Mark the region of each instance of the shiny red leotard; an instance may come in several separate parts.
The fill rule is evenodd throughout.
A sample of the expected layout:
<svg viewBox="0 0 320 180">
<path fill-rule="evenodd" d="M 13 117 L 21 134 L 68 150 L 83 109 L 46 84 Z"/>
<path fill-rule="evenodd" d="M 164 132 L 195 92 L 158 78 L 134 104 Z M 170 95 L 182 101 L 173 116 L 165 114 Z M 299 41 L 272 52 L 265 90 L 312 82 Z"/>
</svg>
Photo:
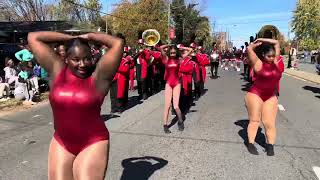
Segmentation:
<svg viewBox="0 0 320 180">
<path fill-rule="evenodd" d="M 275 95 L 276 91 L 277 91 L 280 79 L 281 79 L 282 73 L 279 69 L 276 64 L 272 63 L 267 63 L 263 62 L 261 70 L 255 73 L 256 80 L 255 80 L 253 85 L 250 87 L 249 92 L 253 93 L 257 95 L 264 101 L 268 100 L 270 98 Z"/>
<path fill-rule="evenodd" d="M 98 92 L 95 85 L 93 77 L 91 76 L 85 79 L 81 79 L 72 74 L 69 68 L 65 67 L 57 76 L 53 84 L 49 97 L 53 112 L 54 120 L 54 126 L 55 130 L 54 137 L 65 149 L 75 155 L 79 154 L 86 147 L 96 142 L 109 139 L 109 133 L 100 115 L 101 106 L 105 96 Z"/>
<path fill-rule="evenodd" d="M 171 88 L 174 88 L 178 83 L 179 85 L 179 60 L 177 59 L 168 59 L 167 63 L 165 65 L 165 75 L 164 80 L 165 80 L 167 84 L 169 84 Z"/>
</svg>

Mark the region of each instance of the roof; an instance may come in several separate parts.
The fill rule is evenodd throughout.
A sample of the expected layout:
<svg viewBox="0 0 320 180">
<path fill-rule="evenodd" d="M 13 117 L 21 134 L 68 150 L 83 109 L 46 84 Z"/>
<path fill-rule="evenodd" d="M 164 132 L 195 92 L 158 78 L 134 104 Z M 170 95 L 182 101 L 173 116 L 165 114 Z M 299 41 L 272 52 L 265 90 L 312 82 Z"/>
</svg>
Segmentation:
<svg viewBox="0 0 320 180">
<path fill-rule="evenodd" d="M 64 21 L 22 21 L 20 22 L 0 22 L 0 28 L 2 32 L 23 32 L 42 31 L 64 31 L 73 28 L 73 26 L 71 23 Z"/>
</svg>

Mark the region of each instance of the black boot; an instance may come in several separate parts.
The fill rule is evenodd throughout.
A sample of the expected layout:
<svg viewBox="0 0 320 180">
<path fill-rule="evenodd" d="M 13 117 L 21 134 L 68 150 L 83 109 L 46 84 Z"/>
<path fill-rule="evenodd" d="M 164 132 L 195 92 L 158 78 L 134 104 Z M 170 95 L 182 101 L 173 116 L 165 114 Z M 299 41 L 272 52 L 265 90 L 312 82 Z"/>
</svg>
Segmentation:
<svg viewBox="0 0 320 180">
<path fill-rule="evenodd" d="M 247 146 L 247 148 L 249 152 L 250 153 L 254 155 L 259 155 L 258 151 L 257 150 L 257 149 L 254 144 L 250 143 L 248 143 Z"/>
<path fill-rule="evenodd" d="M 168 125 L 164 125 L 163 128 L 164 126 L 164 131 L 167 135 L 168 134 L 172 132 L 170 131 Z"/>
<path fill-rule="evenodd" d="M 183 131 L 184 129 L 184 122 L 182 121 L 178 121 L 178 129 L 179 131 Z"/>
<path fill-rule="evenodd" d="M 270 144 L 267 144 L 266 147 L 267 156 L 274 156 L 274 145 Z"/>
</svg>

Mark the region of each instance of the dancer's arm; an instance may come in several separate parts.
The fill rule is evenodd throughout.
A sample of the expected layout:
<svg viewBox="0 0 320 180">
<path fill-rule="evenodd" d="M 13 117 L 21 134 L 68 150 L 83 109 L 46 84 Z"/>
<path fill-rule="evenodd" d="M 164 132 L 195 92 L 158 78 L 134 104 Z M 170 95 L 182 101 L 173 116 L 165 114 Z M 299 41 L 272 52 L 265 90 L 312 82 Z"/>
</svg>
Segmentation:
<svg viewBox="0 0 320 180">
<path fill-rule="evenodd" d="M 123 52 L 123 41 L 119 38 L 103 33 L 90 33 L 82 35 L 78 37 L 92 41 L 98 42 L 100 43 L 107 46 L 109 49 L 100 59 L 95 70 L 94 75 L 96 79 L 96 84 L 98 89 L 102 92 L 108 92 L 110 86 L 109 86 L 112 81 L 115 74 L 116 73 L 120 63 Z"/>
<path fill-rule="evenodd" d="M 168 59 L 167 55 L 164 50 L 166 48 L 170 46 L 168 45 L 163 45 L 158 48 L 157 49 L 161 52 L 162 58 L 163 63 L 166 63 Z"/>
<path fill-rule="evenodd" d="M 74 38 L 73 36 L 56 32 L 42 31 L 39 32 L 32 32 L 28 34 L 28 43 L 30 48 L 36 59 L 39 63 L 50 75 L 51 76 L 55 77 L 56 73 L 63 67 L 63 63 L 59 58 L 52 47 L 50 47 L 49 43 L 59 42 L 63 42 L 68 41 Z"/>
<path fill-rule="evenodd" d="M 255 41 L 255 42 L 249 45 L 247 49 L 249 63 L 251 67 L 253 67 L 254 70 L 257 71 L 259 70 L 262 64 L 262 61 L 259 59 L 254 50 L 256 50 L 254 49 L 262 44 L 262 42 Z"/>
<path fill-rule="evenodd" d="M 256 40 L 256 41 L 264 43 L 268 43 L 274 45 L 275 51 L 276 51 L 275 54 L 276 57 L 280 56 L 280 44 L 278 40 L 265 38 L 260 38 Z"/>
<path fill-rule="evenodd" d="M 186 50 L 187 50 L 187 53 L 182 55 L 182 58 L 184 58 L 190 55 L 193 50 L 192 48 L 188 47 L 182 47 L 179 49 Z"/>
</svg>

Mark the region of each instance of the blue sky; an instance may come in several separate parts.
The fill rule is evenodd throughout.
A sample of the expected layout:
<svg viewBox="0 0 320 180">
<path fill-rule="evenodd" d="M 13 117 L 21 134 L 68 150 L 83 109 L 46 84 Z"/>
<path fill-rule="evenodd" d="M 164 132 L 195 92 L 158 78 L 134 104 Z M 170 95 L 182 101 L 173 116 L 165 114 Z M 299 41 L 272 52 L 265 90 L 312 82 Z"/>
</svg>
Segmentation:
<svg viewBox="0 0 320 180">
<path fill-rule="evenodd" d="M 241 46 L 245 41 L 249 41 L 249 36 L 253 35 L 264 25 L 270 24 L 275 25 L 288 38 L 289 24 L 293 15 L 292 11 L 294 11 L 296 3 L 296 0 L 200 0 L 200 3 L 198 7 L 202 11 L 202 15 L 208 16 L 212 24 L 214 21 L 216 24 L 213 31 L 224 31 L 228 30 L 230 33 L 231 39 L 237 47 Z M 113 6 L 111 5 L 117 3 L 121 0 L 103 0 L 108 3 L 103 3 L 103 10 L 106 11 L 108 5 L 108 11 L 110 12 Z M 291 39 L 294 35 L 290 33 Z"/>
</svg>

